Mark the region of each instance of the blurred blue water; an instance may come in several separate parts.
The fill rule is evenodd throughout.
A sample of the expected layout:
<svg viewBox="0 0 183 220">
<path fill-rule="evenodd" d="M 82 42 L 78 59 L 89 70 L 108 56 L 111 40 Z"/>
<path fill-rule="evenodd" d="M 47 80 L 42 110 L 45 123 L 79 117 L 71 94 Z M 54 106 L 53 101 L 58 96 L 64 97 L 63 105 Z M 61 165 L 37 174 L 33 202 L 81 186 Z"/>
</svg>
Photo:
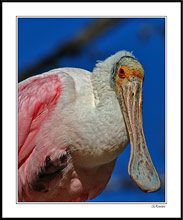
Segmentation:
<svg viewBox="0 0 183 220">
<path fill-rule="evenodd" d="M 162 184 L 162 188 L 157 192 L 148 194 L 140 191 L 132 182 L 128 174 L 128 164 L 130 153 L 130 144 L 119 157 L 114 171 L 108 186 L 104 192 L 92 201 L 100 202 L 104 201 L 115 202 L 161 202 L 165 201 L 165 113 L 165 18 L 134 18 L 128 20 L 125 24 L 121 23 L 107 32 L 94 40 L 82 50 L 82 53 L 75 57 L 66 57 L 61 60 L 59 67 L 78 67 L 92 71 L 97 60 L 102 60 L 122 49 L 133 51 L 135 56 L 141 63 L 145 71 L 145 77 L 143 89 L 143 117 L 144 131 L 147 144 L 153 162 L 161 178 Z M 74 36 L 76 35 L 94 19 L 74 18 L 18 18 L 18 66 L 19 74 L 26 67 L 36 62 L 54 51 L 58 45 L 63 45 Z M 130 182 L 132 187 L 127 187 Z"/>
</svg>

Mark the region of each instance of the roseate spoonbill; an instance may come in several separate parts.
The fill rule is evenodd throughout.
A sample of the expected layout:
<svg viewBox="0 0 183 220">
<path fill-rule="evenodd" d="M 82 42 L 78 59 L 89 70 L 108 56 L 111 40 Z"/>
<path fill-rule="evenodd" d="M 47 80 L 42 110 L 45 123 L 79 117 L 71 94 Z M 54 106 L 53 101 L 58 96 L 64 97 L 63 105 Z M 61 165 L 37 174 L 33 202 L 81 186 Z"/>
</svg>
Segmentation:
<svg viewBox="0 0 183 220">
<path fill-rule="evenodd" d="M 19 83 L 18 96 L 18 201 L 47 201 L 76 202 L 90 200 L 94 198 L 104 190 L 112 174 L 115 164 L 117 158 L 127 146 L 130 140 L 131 144 L 131 153 L 128 168 L 129 175 L 141 190 L 145 192 L 150 192 L 157 191 L 160 187 L 160 180 L 157 172 L 153 164 L 146 145 L 143 129 L 142 114 L 142 88 L 144 76 L 144 71 L 141 65 L 135 58 L 132 53 L 125 51 L 120 51 L 102 62 L 98 62 L 92 73 L 83 69 L 73 68 L 59 68 L 27 79 Z"/>
</svg>

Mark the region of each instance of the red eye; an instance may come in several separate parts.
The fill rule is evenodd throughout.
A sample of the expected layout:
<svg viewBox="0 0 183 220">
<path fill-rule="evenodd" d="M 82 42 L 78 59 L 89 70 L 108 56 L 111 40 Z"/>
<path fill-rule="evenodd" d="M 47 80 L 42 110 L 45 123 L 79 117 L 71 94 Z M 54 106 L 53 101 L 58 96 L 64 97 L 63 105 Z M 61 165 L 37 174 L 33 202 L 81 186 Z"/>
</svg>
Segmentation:
<svg viewBox="0 0 183 220">
<path fill-rule="evenodd" d="M 124 68 L 120 68 L 118 73 L 120 77 L 126 78 L 125 77 L 125 73 L 123 69 Z"/>
</svg>

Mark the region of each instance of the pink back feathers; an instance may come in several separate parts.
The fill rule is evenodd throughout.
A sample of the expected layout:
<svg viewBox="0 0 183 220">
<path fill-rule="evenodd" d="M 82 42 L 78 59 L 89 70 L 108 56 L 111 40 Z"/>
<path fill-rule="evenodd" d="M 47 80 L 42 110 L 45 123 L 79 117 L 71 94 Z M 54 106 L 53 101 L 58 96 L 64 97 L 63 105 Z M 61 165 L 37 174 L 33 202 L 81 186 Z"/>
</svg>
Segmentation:
<svg viewBox="0 0 183 220">
<path fill-rule="evenodd" d="M 20 167 L 26 160 L 29 157 L 35 146 L 34 142 L 37 135 L 41 127 L 49 115 L 56 105 L 57 101 L 61 94 L 61 82 L 57 74 L 53 74 L 55 75 L 50 75 L 46 76 L 33 78 L 32 80 L 21 84 L 18 89 L 18 166 Z"/>
</svg>

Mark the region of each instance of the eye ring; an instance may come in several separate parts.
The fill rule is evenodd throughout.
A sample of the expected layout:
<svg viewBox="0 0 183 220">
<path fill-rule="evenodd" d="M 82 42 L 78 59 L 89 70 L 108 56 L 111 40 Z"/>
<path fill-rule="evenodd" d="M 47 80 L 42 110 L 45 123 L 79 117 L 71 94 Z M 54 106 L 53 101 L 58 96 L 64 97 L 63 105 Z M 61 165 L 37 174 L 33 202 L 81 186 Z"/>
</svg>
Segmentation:
<svg viewBox="0 0 183 220">
<path fill-rule="evenodd" d="M 125 78 L 125 72 L 123 68 L 120 68 L 118 72 L 119 77 L 124 78 Z"/>
</svg>

